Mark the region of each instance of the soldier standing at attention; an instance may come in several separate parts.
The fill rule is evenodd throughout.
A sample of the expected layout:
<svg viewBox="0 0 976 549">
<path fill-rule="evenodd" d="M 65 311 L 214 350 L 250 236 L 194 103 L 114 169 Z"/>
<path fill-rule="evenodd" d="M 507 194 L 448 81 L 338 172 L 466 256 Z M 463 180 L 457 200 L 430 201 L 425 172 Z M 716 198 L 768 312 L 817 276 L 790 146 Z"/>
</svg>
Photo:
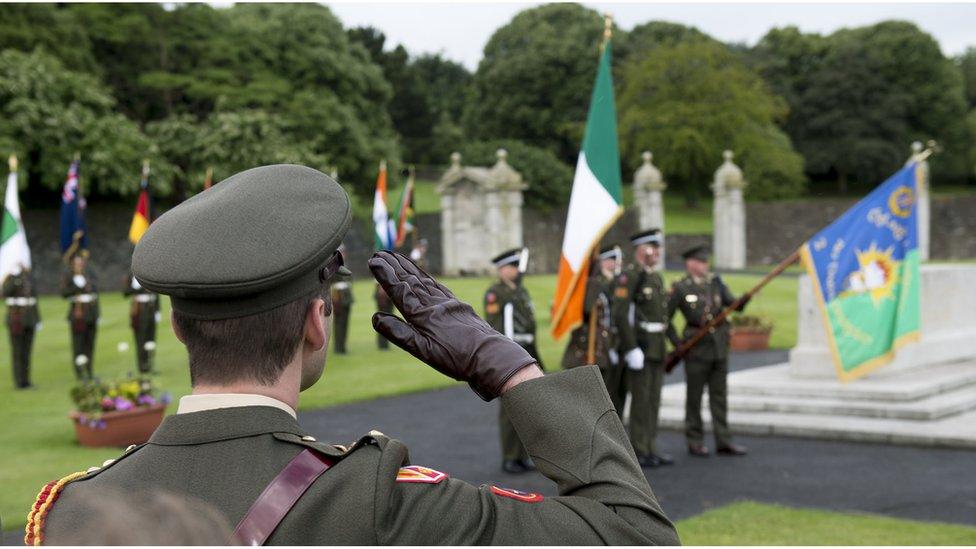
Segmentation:
<svg viewBox="0 0 976 549">
<path fill-rule="evenodd" d="M 372 326 L 398 346 L 450 378 L 466 382 L 484 401 L 500 398 L 543 473 L 555 482 L 559 495 L 545 496 L 489 485 L 475 486 L 410 461 L 406 444 L 373 430 L 347 447 L 318 442 L 295 418 L 301 391 L 317 383 L 326 367 L 332 309 L 328 284 L 347 273 L 335 248 L 351 224 L 350 200 L 338 184 L 320 172 L 300 166 L 280 165 L 252 169 L 235 175 L 168 211 L 152 224 L 136 248 L 131 269 L 146 288 L 171 297 L 174 333 L 187 348 L 192 394 L 182 398 L 177 413 L 166 417 L 147 444 L 128 448 L 119 458 L 49 484 L 42 490 L 28 518 L 26 544 L 73 544 L 81 531 L 100 528 L 90 504 L 122 491 L 157 490 L 193 498 L 216 508 L 234 528 L 241 545 L 536 545 L 547 544 L 674 545 L 680 542 L 630 450 L 596 367 L 581 367 L 544 376 L 536 361 L 523 347 L 495 331 L 453 293 L 402 255 L 380 250 L 369 261 L 369 268 L 404 317 L 375 313 Z M 250 247 L 242 254 L 217 254 L 215 250 L 240 249 Z M 416 417 L 417 422 L 450 419 Z M 194 238 L 207 229 L 208 239 Z"/>
<path fill-rule="evenodd" d="M 133 330 L 136 344 L 137 366 L 140 373 L 147 374 L 153 372 L 153 364 L 152 360 L 156 346 L 156 339 L 157 317 L 159 310 L 158 295 L 142 286 L 130 271 L 123 292 L 124 296 L 131 296 L 130 317 L 130 325 Z"/>
<path fill-rule="evenodd" d="M 394 309 L 393 303 L 380 284 L 377 284 L 374 293 L 374 298 L 379 312 L 392 314 Z M 388 350 L 389 346 L 389 342 L 383 335 L 378 333 L 377 336 L 377 345 L 380 350 Z"/>
<path fill-rule="evenodd" d="M 519 345 L 543 368 L 542 361 L 535 343 L 536 324 L 534 314 L 534 306 L 527 291 L 521 283 L 522 273 L 519 266 L 523 256 L 528 251 L 524 249 L 516 248 L 507 251 L 493 258 L 492 262 L 497 269 L 498 279 L 486 292 L 484 300 L 485 319 L 490 326 Z M 504 407 L 500 407 L 499 424 L 503 471 L 514 474 L 526 472 L 535 468 Z"/>
<path fill-rule="evenodd" d="M 32 348 L 36 327 L 41 322 L 36 292 L 31 271 L 20 265 L 15 272 L 7 276 L 2 285 L 2 292 L 7 308 L 7 326 L 9 331 L 12 351 L 12 366 L 15 389 L 25 389 L 33 387 L 30 381 L 30 369 Z"/>
<path fill-rule="evenodd" d="M 631 236 L 630 241 L 634 249 L 634 261 L 618 276 L 613 307 L 620 331 L 620 347 L 627 365 L 626 384 L 632 396 L 629 427 L 630 438 L 641 466 L 654 467 L 673 464 L 673 457 L 658 451 L 655 445 L 666 355 L 667 298 L 663 278 L 654 269 L 660 260 L 660 247 L 663 237 L 659 229 L 651 229 Z"/>
<path fill-rule="evenodd" d="M 67 318 L 72 332 L 73 364 L 77 380 L 90 380 L 93 376 L 93 354 L 98 321 L 100 314 L 96 282 L 88 271 L 88 250 L 82 250 L 71 257 L 71 270 L 62 278 L 62 295 L 70 301 Z"/>
<path fill-rule="evenodd" d="M 689 453 L 698 457 L 707 457 L 710 453 L 704 444 L 703 425 L 701 414 L 701 400 L 704 387 L 708 386 L 709 402 L 718 454 L 731 455 L 745 455 L 747 451 L 745 447 L 733 443 L 727 420 L 727 381 L 730 325 L 727 321 L 711 330 L 684 358 L 687 393 L 686 400 L 685 432 Z M 716 315 L 736 300 L 720 277 L 709 272 L 709 254 L 706 246 L 696 246 L 684 252 L 682 256 L 685 261 L 686 276 L 673 284 L 667 306 L 667 319 L 673 318 L 674 312 L 680 310 L 686 322 L 683 339 L 690 338 Z M 668 326 L 668 337 L 677 349 L 681 343 L 673 326 Z M 745 301 L 738 310 L 745 308 Z"/>
<path fill-rule="evenodd" d="M 353 298 L 351 278 L 351 275 L 335 280 L 331 287 L 331 296 L 333 305 L 335 310 L 334 351 L 338 354 L 347 354 L 347 349 L 346 345 L 348 333 L 349 320 Z M 337 252 L 344 257 L 345 253 L 345 245 L 340 245 Z"/>
</svg>

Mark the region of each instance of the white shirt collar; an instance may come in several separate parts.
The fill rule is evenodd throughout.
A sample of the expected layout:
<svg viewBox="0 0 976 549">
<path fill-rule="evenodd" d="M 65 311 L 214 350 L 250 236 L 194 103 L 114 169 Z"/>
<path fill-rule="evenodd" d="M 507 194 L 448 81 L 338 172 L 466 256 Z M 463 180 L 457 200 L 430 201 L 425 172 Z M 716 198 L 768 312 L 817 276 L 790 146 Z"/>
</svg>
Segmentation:
<svg viewBox="0 0 976 549">
<path fill-rule="evenodd" d="M 181 397 L 178 408 L 177 414 L 181 414 L 218 409 L 251 406 L 268 406 L 280 409 L 297 419 L 297 414 L 291 406 L 279 400 L 262 395 L 235 393 L 224 393 L 222 394 L 212 394 L 190 395 Z"/>
</svg>

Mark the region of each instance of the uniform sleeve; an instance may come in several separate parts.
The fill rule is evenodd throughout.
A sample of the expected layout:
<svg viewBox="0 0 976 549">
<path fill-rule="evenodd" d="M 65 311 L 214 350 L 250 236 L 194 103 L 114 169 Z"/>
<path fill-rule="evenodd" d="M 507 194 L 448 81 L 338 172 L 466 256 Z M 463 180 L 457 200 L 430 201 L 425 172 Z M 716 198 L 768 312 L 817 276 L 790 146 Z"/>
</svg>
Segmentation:
<svg viewBox="0 0 976 549">
<path fill-rule="evenodd" d="M 501 333 L 505 333 L 503 308 L 505 304 L 501 300 L 501 296 L 493 289 L 489 289 L 486 293 L 484 299 L 485 320 L 492 328 Z"/>
<path fill-rule="evenodd" d="M 631 321 L 630 310 L 634 300 L 634 296 L 639 280 L 636 274 L 629 270 L 617 277 L 614 288 L 611 309 L 612 318 L 617 330 L 619 347 L 624 353 L 638 346 L 634 327 Z"/>
<path fill-rule="evenodd" d="M 669 293 L 667 300 L 666 316 L 667 324 L 666 334 L 668 339 L 676 349 L 682 343 L 674 326 L 673 319 L 674 315 L 678 308 L 682 295 L 677 284 L 673 284 Z"/>
<path fill-rule="evenodd" d="M 728 287 L 721 278 L 716 277 L 720 292 L 723 307 L 729 307 L 738 299 L 733 295 Z M 746 303 L 744 303 L 740 306 L 736 310 L 741 312 L 745 307 Z"/>
<path fill-rule="evenodd" d="M 561 544 L 566 545 L 613 545 L 680 544 L 675 529 L 658 504 L 638 464 L 596 367 L 581 367 L 525 382 L 502 396 L 503 405 L 539 470 L 557 484 L 559 496 L 551 497 L 507 491 L 491 486 L 478 487 L 450 478 L 434 483 L 397 481 L 396 474 L 407 452 L 394 449 L 395 440 L 387 445 L 379 465 L 375 515 L 378 544 L 519 545 Z"/>
</svg>

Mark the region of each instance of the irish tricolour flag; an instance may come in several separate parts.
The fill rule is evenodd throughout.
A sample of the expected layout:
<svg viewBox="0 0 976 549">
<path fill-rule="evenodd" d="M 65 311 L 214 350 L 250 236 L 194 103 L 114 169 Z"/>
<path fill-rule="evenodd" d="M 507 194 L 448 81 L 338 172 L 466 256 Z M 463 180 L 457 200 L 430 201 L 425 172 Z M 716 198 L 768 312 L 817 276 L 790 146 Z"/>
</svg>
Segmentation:
<svg viewBox="0 0 976 549">
<path fill-rule="evenodd" d="M 616 124 L 616 115 L 611 72 L 611 42 L 607 40 L 602 51 L 590 105 L 582 147 L 577 164 L 569 206 L 560 262 L 552 321 L 552 335 L 557 339 L 582 323 L 584 296 L 591 253 L 607 230 L 623 214 L 620 166 Z"/>
<path fill-rule="evenodd" d="M 18 182 L 15 157 L 10 158 L 10 172 L 8 178 L 5 197 L 2 225 L 0 225 L 0 281 L 4 280 L 9 274 L 31 267 L 30 253 L 20 212 L 18 196 Z"/>
</svg>

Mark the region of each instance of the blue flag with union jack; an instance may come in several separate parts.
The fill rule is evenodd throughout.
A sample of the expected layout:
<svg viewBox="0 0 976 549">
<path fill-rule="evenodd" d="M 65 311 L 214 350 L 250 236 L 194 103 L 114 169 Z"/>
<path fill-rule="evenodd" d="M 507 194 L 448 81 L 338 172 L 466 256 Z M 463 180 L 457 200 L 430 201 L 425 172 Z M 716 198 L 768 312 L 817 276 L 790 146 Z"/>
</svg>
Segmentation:
<svg viewBox="0 0 976 549">
<path fill-rule="evenodd" d="M 69 252 L 73 253 L 88 248 L 88 236 L 84 213 L 86 206 L 85 200 L 81 195 L 78 180 L 80 172 L 80 161 L 74 160 L 70 165 L 62 194 L 62 201 L 60 213 L 60 245 L 62 254 Z"/>
</svg>

